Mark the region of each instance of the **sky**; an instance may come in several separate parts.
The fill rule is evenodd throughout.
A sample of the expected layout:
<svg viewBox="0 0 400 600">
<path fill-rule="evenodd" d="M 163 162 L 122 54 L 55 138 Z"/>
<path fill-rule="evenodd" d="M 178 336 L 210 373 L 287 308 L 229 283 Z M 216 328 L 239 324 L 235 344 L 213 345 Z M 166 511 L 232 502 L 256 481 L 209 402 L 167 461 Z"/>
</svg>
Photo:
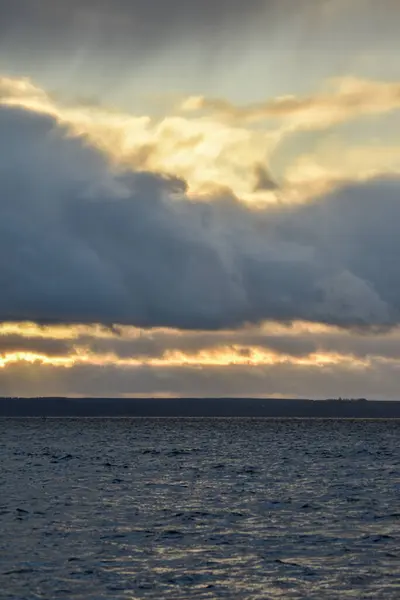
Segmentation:
<svg viewBox="0 0 400 600">
<path fill-rule="evenodd" d="M 207 396 L 399 398 L 400 350 L 400 88 L 399 43 L 400 3 L 394 0 L 257 0 L 9 0 L 0 0 L 0 396 Z"/>
</svg>

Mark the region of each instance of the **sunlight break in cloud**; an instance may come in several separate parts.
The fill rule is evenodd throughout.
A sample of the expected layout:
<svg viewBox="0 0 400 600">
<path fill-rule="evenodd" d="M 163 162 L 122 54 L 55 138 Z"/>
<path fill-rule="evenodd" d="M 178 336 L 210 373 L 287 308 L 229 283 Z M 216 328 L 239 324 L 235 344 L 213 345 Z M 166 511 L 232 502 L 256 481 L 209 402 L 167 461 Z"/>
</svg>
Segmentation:
<svg viewBox="0 0 400 600">
<path fill-rule="evenodd" d="M 50 115 L 69 127 L 74 134 L 84 136 L 119 166 L 174 175 L 186 180 L 189 194 L 210 196 L 218 189 L 230 189 L 242 200 L 258 205 L 267 202 L 299 202 L 316 195 L 325 193 L 346 181 L 367 179 L 383 173 L 398 173 L 397 147 L 387 146 L 384 154 L 377 146 L 352 147 L 351 141 L 343 139 L 337 155 L 343 156 L 343 151 L 352 158 L 335 164 L 332 152 L 322 167 L 317 156 L 312 162 L 300 155 L 294 163 L 287 163 L 278 185 L 269 167 L 277 147 L 286 138 L 303 129 L 318 129 L 356 117 L 385 113 L 399 107 L 399 85 L 394 83 L 368 82 L 349 78 L 336 82 L 329 95 L 318 95 L 308 98 L 275 99 L 257 107 L 237 108 L 224 101 L 210 101 L 221 108 L 206 116 L 187 113 L 167 116 L 160 120 L 147 115 L 137 116 L 97 106 L 60 104 L 27 79 L 4 77 L 0 79 L 0 103 L 11 106 L 19 106 Z M 253 128 L 247 121 L 262 116 L 279 116 L 279 124 Z M 226 120 L 227 115 L 233 118 Z"/>
<path fill-rule="evenodd" d="M 73 395 L 141 395 L 145 394 L 170 396 L 183 395 L 240 395 L 244 393 L 261 396 L 323 395 L 352 394 L 356 393 L 369 396 L 379 387 L 379 396 L 395 396 L 395 383 L 399 366 L 399 330 L 376 332 L 372 335 L 354 332 L 347 333 L 337 328 L 319 324 L 295 323 L 290 327 L 276 323 L 266 323 L 260 327 L 248 327 L 233 331 L 207 332 L 182 332 L 175 330 L 140 330 L 128 327 L 111 329 L 88 326 L 67 327 L 63 325 L 39 326 L 32 323 L 3 323 L 0 332 L 0 393 L 15 395 L 48 395 L 66 392 Z"/>
</svg>

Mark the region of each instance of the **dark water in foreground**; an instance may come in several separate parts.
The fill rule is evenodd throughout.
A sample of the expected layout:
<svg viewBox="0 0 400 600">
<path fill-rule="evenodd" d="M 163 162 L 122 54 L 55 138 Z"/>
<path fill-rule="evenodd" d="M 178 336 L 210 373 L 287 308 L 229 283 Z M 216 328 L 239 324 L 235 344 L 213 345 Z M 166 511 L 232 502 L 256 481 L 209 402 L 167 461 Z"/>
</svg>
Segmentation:
<svg viewBox="0 0 400 600">
<path fill-rule="evenodd" d="M 105 599 L 168 598 L 291 599 L 400 598 L 400 421 L 276 421 L 243 419 L 33 420 L 0 420 L 0 599 Z"/>
</svg>

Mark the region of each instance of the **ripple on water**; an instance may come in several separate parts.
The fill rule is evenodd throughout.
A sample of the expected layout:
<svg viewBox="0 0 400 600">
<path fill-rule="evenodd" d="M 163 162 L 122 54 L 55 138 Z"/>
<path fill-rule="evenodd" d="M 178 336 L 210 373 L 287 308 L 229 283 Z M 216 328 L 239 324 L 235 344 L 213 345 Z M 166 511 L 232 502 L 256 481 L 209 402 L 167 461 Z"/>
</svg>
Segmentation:
<svg viewBox="0 0 400 600">
<path fill-rule="evenodd" d="M 343 599 L 347 598 L 396 599 L 400 598 L 400 481 L 399 422 L 275 421 L 248 419 L 33 420 L 0 420 L 0 449 L 2 460 L 0 475 L 0 598 L 10 600 L 57 598 L 72 600 L 189 598 L 282 599 Z"/>
</svg>

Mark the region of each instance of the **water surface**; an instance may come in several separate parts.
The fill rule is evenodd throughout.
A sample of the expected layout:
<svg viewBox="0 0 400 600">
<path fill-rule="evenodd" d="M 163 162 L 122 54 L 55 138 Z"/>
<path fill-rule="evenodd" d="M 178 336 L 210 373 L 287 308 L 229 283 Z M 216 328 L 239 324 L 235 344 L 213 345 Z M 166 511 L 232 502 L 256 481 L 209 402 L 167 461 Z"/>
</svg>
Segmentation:
<svg viewBox="0 0 400 600">
<path fill-rule="evenodd" d="M 243 419 L 1 419 L 0 424 L 0 598 L 10 600 L 62 599 L 81 600 L 160 598 L 299 599 L 400 599 L 400 423 L 395 421 L 334 421 Z"/>
</svg>

